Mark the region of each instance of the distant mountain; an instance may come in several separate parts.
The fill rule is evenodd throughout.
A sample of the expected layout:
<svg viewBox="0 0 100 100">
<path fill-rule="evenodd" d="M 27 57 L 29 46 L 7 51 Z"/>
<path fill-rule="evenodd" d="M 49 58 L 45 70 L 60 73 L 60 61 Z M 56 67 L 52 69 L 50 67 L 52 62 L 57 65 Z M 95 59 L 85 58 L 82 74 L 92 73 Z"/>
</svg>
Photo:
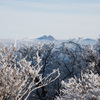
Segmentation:
<svg viewBox="0 0 100 100">
<path fill-rule="evenodd" d="M 83 39 L 83 41 L 96 41 L 96 40 L 89 38 L 85 38 L 87 39 Z"/>
<path fill-rule="evenodd" d="M 81 39 L 80 43 L 86 45 L 92 45 L 96 44 L 97 41 L 95 39 L 87 38 L 82 40 Z"/>
<path fill-rule="evenodd" d="M 48 36 L 45 35 L 36 39 L 43 40 L 48 40 L 52 41 L 56 39 L 54 37 L 50 35 Z"/>
</svg>

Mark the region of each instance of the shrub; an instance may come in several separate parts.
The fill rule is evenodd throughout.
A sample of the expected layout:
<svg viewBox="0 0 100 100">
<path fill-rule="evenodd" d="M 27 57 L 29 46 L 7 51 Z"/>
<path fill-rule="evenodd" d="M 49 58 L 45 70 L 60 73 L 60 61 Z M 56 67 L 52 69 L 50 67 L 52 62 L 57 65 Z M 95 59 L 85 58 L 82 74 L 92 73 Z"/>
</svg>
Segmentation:
<svg viewBox="0 0 100 100">
<path fill-rule="evenodd" d="M 16 58 L 18 58 L 16 54 L 16 48 L 13 46 L 12 45 L 9 49 L 7 46 L 2 47 L 1 45 L 0 52 L 0 100 L 21 100 L 23 98 L 26 100 L 27 100 L 31 93 L 35 90 L 44 86 L 45 86 L 54 81 L 58 78 L 60 74 L 58 69 L 54 70 L 52 70 L 54 71 L 46 76 L 47 77 L 42 78 L 42 74 L 40 74 L 41 69 L 42 67 L 41 62 L 41 58 L 40 58 L 37 50 L 36 57 L 34 58 L 37 62 L 35 66 L 32 66 L 30 62 L 26 61 L 26 59 L 25 58 L 17 60 L 19 59 Z M 56 76 L 52 78 L 51 76 L 56 73 Z M 38 79 L 38 81 L 35 80 Z"/>
<path fill-rule="evenodd" d="M 60 95 L 54 100 L 100 100 L 100 76 L 97 74 L 92 73 L 94 72 L 90 72 L 83 74 L 82 72 L 81 76 L 82 77 L 78 79 L 76 78 L 70 78 L 68 82 L 66 82 L 62 81 L 62 86 L 63 88 L 59 91 L 61 91 Z"/>
</svg>

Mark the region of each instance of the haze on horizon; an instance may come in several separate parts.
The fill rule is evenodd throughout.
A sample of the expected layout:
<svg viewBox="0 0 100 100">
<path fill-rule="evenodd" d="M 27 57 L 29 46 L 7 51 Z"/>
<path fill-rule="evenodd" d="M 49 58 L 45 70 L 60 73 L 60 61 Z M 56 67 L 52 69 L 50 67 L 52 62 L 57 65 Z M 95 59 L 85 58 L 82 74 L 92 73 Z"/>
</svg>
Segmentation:
<svg viewBox="0 0 100 100">
<path fill-rule="evenodd" d="M 0 38 L 15 38 L 17 34 L 18 38 L 23 38 L 30 37 L 37 38 L 44 35 L 51 35 L 57 39 L 65 39 L 82 37 L 85 38 L 98 38 L 100 34 L 100 0 L 0 0 Z"/>
</svg>

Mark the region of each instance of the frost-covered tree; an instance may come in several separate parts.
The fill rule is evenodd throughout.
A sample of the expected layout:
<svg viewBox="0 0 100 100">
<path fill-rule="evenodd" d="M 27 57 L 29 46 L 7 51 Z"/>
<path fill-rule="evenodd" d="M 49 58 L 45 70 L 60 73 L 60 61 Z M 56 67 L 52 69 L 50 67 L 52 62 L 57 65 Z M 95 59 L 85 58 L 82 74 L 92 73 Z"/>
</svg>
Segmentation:
<svg viewBox="0 0 100 100">
<path fill-rule="evenodd" d="M 59 91 L 61 92 L 58 97 L 57 96 L 55 100 L 100 100 L 100 76 L 97 74 L 92 73 L 94 72 L 89 72 L 84 74 L 82 72 L 81 77 L 82 78 L 77 79 L 79 78 L 70 78 L 67 82 L 63 81 L 62 81 L 61 85 L 62 83 L 62 89 Z"/>
<path fill-rule="evenodd" d="M 88 45 L 82 45 L 77 41 L 68 41 L 64 42 L 60 45 L 56 47 L 55 44 L 49 43 L 40 43 L 37 45 L 34 44 L 29 46 L 30 45 L 23 45 L 16 51 L 17 59 L 16 58 L 17 62 L 18 62 L 24 58 L 27 62 L 30 62 L 31 66 L 35 66 L 37 64 L 37 60 L 33 58 L 37 58 L 36 52 L 38 51 L 38 54 L 41 60 L 41 63 L 40 63 L 42 66 L 41 70 L 39 73 L 43 79 L 45 77 L 52 72 L 52 69 L 56 69 L 59 68 L 60 73 L 61 73 L 59 78 L 50 84 L 38 89 L 31 93 L 31 95 L 29 99 L 44 100 L 53 100 L 56 95 L 59 95 L 61 87 L 61 81 L 63 80 L 70 79 L 70 78 L 75 76 L 78 78 L 82 77 L 81 76 L 81 71 L 84 73 L 86 73 L 87 69 L 90 71 L 92 71 L 99 74 L 99 55 L 100 55 L 98 51 L 99 49 L 99 43 L 98 41 L 98 45 L 94 46 Z M 37 83 L 38 79 L 38 78 L 36 78 L 35 80 Z M 52 78 L 56 76 L 56 74 L 51 76 L 53 77 Z M 35 86 L 38 87 L 38 85 Z"/>
<path fill-rule="evenodd" d="M 56 95 L 59 95 L 61 86 L 60 82 L 63 80 L 65 80 L 69 78 L 70 79 L 72 77 L 77 76 L 75 77 L 80 78 L 81 76 L 81 70 L 84 73 L 86 73 L 88 68 L 89 71 L 94 71 L 94 72 L 99 74 L 100 69 L 99 71 L 99 69 L 97 69 L 98 64 L 97 64 L 96 60 L 98 60 L 98 59 L 97 55 L 99 55 L 95 53 L 97 53 L 95 50 L 94 46 L 86 45 L 82 45 L 77 42 L 69 41 L 65 42 L 63 42 L 60 47 L 59 49 L 58 47 L 59 54 L 58 59 L 57 57 L 58 62 L 61 75 L 60 76 L 57 83 L 55 84 L 58 84 L 57 93 Z"/>
<path fill-rule="evenodd" d="M 43 66 L 42 67 L 41 59 L 39 55 L 39 53 L 37 50 L 36 55 L 34 58 L 34 59 L 36 62 L 34 66 L 30 63 L 32 62 L 27 61 L 25 57 L 23 57 L 23 58 L 19 60 L 19 58 L 16 52 L 16 48 L 13 46 L 12 45 L 9 49 L 7 46 L 3 46 L 3 48 L 1 45 L 0 50 L 0 100 L 19 100 L 23 99 L 27 100 L 32 92 L 37 89 L 47 85 L 52 82 L 56 80 L 59 76 L 60 74 L 58 69 L 53 70 L 53 72 L 44 77 L 42 77 L 42 74 L 40 72 Z M 54 75 L 56 77 L 51 77 Z M 38 81 L 35 80 L 39 79 L 38 80 Z"/>
<path fill-rule="evenodd" d="M 67 42 L 62 43 L 61 47 L 59 48 L 60 52 L 60 57 L 59 55 L 60 59 L 60 62 L 59 62 L 63 68 L 61 68 L 62 73 L 64 73 L 66 74 L 62 76 L 66 76 L 62 78 L 64 79 L 68 77 L 73 77 L 75 75 L 79 77 L 82 69 L 83 70 L 85 71 L 87 67 L 88 69 L 90 62 L 89 58 L 90 60 L 89 56 L 90 52 L 90 48 L 86 46 L 81 46 L 79 43 L 71 41 L 69 41 Z M 91 61 L 92 63 L 92 60 Z"/>
<path fill-rule="evenodd" d="M 22 47 L 17 51 L 18 55 L 20 55 L 20 58 L 24 58 L 25 57 L 27 61 L 30 61 L 31 63 L 31 65 L 35 65 L 36 63 L 37 62 L 33 59 L 36 55 L 37 50 L 39 55 L 39 56 L 42 60 L 41 61 L 42 67 L 40 73 L 42 75 L 42 79 L 43 78 L 52 72 L 52 69 L 58 68 L 55 64 L 54 56 L 55 58 L 57 55 L 54 51 L 54 44 L 50 43 L 50 44 L 39 43 L 38 45 L 28 46 L 26 45 Z M 37 100 L 38 98 L 42 100 L 42 99 L 44 100 L 44 98 L 48 98 L 51 93 L 49 89 L 51 89 L 51 87 L 45 86 L 41 88 L 36 90 L 35 93 L 38 97 L 36 98 L 36 95 L 35 97 Z M 51 76 L 54 77 L 55 77 L 55 75 Z M 52 97 L 51 95 L 50 98 Z"/>
</svg>

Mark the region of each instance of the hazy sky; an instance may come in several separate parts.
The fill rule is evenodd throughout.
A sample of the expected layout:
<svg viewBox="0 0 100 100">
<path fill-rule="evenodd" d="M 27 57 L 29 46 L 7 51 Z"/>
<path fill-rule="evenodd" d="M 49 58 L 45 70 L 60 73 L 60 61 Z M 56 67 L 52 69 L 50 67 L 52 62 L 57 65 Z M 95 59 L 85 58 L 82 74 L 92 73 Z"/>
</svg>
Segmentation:
<svg viewBox="0 0 100 100">
<path fill-rule="evenodd" d="M 17 34 L 18 38 L 21 38 L 31 37 L 35 38 L 39 37 L 43 35 L 51 35 L 55 37 L 57 39 L 65 39 L 81 37 L 86 38 L 95 38 L 99 37 L 100 33 L 100 0 L 0 0 L 0 38 L 15 38 Z"/>
</svg>

